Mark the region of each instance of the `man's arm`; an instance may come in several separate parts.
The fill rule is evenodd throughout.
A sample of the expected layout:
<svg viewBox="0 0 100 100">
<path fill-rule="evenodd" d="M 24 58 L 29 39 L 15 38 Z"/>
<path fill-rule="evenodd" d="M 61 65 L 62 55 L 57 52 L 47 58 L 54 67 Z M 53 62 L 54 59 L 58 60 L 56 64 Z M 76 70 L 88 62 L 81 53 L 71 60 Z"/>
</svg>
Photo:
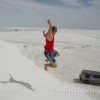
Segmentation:
<svg viewBox="0 0 100 100">
<path fill-rule="evenodd" d="M 43 36 L 46 37 L 45 31 L 43 31 Z"/>
<path fill-rule="evenodd" d="M 48 20 L 49 28 L 47 34 L 50 35 L 51 35 L 52 31 L 52 25 L 50 20 Z"/>
</svg>

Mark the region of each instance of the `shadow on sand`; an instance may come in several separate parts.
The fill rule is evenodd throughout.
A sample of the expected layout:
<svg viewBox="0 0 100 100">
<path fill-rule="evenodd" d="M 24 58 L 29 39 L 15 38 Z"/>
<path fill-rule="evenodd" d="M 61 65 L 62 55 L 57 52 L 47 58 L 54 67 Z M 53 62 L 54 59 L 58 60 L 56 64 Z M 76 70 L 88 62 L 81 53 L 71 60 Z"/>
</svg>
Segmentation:
<svg viewBox="0 0 100 100">
<path fill-rule="evenodd" d="M 35 91 L 31 88 L 33 87 L 28 83 L 15 80 L 9 73 L 10 77 L 9 81 L 0 81 L 0 82 L 4 84 L 9 83 L 14 83 L 19 84 L 31 90 L 31 91 Z"/>
</svg>

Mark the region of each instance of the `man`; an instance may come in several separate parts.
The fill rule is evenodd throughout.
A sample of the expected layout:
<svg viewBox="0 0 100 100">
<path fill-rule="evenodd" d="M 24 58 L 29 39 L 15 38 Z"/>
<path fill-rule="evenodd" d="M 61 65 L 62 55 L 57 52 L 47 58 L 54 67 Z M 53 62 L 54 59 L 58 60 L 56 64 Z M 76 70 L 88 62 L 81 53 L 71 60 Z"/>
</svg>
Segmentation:
<svg viewBox="0 0 100 100">
<path fill-rule="evenodd" d="M 43 31 L 43 34 L 45 38 L 46 42 L 45 46 L 44 47 L 45 51 L 44 49 L 44 54 L 47 59 L 47 61 L 51 62 L 49 64 L 45 64 L 44 67 L 44 68 L 46 71 L 48 67 L 55 68 L 57 67 L 57 65 L 55 57 L 59 56 L 59 53 L 55 50 L 54 49 L 54 37 L 57 31 L 57 29 L 54 25 L 53 27 L 50 20 L 48 20 L 48 22 L 49 28 L 47 33 L 45 35 L 45 31 Z"/>
</svg>

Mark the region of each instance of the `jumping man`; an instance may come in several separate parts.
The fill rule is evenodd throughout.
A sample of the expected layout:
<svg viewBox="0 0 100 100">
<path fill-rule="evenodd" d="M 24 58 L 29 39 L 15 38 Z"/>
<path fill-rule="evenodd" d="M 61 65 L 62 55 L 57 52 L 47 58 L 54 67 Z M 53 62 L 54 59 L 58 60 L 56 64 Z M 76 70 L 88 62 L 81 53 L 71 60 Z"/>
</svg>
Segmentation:
<svg viewBox="0 0 100 100">
<path fill-rule="evenodd" d="M 43 31 L 43 34 L 45 38 L 46 42 L 45 46 L 44 47 L 44 54 L 47 59 L 47 61 L 51 62 L 49 63 L 44 65 L 44 69 L 47 70 L 48 67 L 55 68 L 57 67 L 57 65 L 55 57 L 59 56 L 60 54 L 59 55 L 58 51 L 54 50 L 54 37 L 57 32 L 57 27 L 56 26 L 52 26 L 51 22 L 49 19 L 48 22 L 49 28 L 47 33 L 45 35 L 45 31 Z"/>
</svg>

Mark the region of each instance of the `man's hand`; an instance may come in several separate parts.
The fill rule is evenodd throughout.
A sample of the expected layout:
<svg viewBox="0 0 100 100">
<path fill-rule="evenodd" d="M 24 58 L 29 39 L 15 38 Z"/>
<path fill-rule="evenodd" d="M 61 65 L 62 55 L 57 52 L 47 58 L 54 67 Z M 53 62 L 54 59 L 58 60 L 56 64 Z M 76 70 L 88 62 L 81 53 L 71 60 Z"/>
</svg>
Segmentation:
<svg viewBox="0 0 100 100">
<path fill-rule="evenodd" d="M 49 20 L 47 21 L 50 26 L 52 26 L 51 21 Z"/>
<path fill-rule="evenodd" d="M 46 36 L 47 38 L 51 37 L 52 33 L 52 25 L 50 20 L 47 21 L 49 25 L 49 27 L 48 31 L 46 35 L 48 36 Z"/>
<path fill-rule="evenodd" d="M 46 36 L 45 31 L 43 31 L 43 34 L 45 38 Z"/>
<path fill-rule="evenodd" d="M 43 30 L 43 34 L 45 34 L 45 30 Z"/>
</svg>

